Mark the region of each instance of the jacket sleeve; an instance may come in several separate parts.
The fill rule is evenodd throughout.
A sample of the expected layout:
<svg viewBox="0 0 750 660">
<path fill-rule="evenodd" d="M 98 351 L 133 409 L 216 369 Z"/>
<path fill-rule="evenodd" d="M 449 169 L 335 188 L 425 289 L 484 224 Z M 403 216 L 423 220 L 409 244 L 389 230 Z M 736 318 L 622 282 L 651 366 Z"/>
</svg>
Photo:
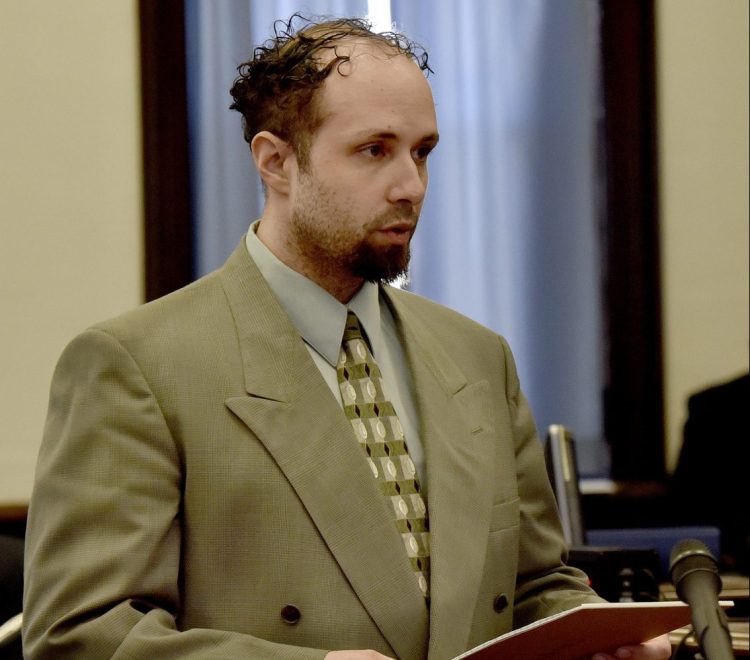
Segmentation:
<svg viewBox="0 0 750 660">
<path fill-rule="evenodd" d="M 518 565 L 514 611 L 514 629 L 586 602 L 603 602 L 588 585 L 587 576 L 579 570 L 566 565 L 567 551 L 559 520 L 557 507 L 546 471 L 543 453 L 529 405 L 520 389 L 516 368 L 509 347 L 502 339 L 506 360 L 506 389 L 509 403 L 515 446 L 517 479 L 520 502 L 520 535 Z"/>
<path fill-rule="evenodd" d="M 322 658 L 326 651 L 277 644 L 236 632 L 204 629 L 178 630 L 177 619 L 180 608 L 179 576 L 181 539 L 180 512 L 183 479 L 180 454 L 161 409 L 137 363 L 119 342 L 101 330 L 89 330 L 71 343 L 61 357 L 52 381 L 48 416 L 38 461 L 29 513 L 26 552 L 24 610 L 24 652 L 26 658 L 225 658 L 229 657 Z"/>
</svg>

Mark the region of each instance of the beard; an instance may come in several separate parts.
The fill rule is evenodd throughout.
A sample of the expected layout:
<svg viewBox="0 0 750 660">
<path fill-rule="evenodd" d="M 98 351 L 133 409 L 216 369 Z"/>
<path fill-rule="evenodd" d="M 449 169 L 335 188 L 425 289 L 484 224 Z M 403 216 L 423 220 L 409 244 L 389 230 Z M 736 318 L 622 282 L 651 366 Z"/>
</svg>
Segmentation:
<svg viewBox="0 0 750 660">
<path fill-rule="evenodd" d="M 381 282 L 390 283 L 407 275 L 410 258 L 410 247 L 409 242 L 405 245 L 377 246 L 363 240 L 359 245 L 354 253 L 350 255 L 346 263 L 349 270 L 352 274 L 367 281 L 376 283 Z"/>
<path fill-rule="evenodd" d="M 314 269 L 329 276 L 337 273 L 363 279 L 370 282 L 391 282 L 407 274 L 410 258 L 410 241 L 418 220 L 418 214 L 411 204 L 405 202 L 360 224 L 357 219 L 340 200 L 335 192 L 320 185 L 313 185 L 309 175 L 303 202 L 296 204 L 292 212 L 292 230 L 296 249 Z M 377 231 L 393 223 L 408 221 L 412 226 L 411 235 L 406 243 L 384 245 L 373 239 Z"/>
</svg>

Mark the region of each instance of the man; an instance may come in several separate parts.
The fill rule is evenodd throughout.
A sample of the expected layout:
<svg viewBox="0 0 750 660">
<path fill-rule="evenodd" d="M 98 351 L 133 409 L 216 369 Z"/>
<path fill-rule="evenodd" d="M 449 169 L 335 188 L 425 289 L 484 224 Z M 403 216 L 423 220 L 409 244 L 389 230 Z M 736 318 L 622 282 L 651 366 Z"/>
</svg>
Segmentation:
<svg viewBox="0 0 750 660">
<path fill-rule="evenodd" d="M 280 34 L 244 65 L 232 92 L 267 196 L 263 216 L 221 270 L 168 297 L 82 333 L 65 351 L 56 370 L 29 518 L 25 645 L 28 657 L 217 658 L 450 658 L 511 628 L 595 598 L 581 573 L 564 565 L 564 548 L 534 426 L 505 342 L 489 331 L 433 303 L 377 283 L 404 271 L 427 183 L 427 158 L 438 139 L 433 100 L 422 70 L 427 62 L 405 38 L 373 35 L 361 20 L 338 20 Z M 627 650 L 634 658 L 667 658 L 663 641 Z"/>
</svg>

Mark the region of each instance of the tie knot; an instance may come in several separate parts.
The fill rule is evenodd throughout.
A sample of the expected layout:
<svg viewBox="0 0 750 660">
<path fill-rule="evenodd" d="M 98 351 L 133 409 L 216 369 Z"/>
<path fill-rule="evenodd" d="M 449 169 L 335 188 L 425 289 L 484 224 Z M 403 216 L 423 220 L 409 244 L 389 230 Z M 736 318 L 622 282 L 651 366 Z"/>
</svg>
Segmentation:
<svg viewBox="0 0 750 660">
<path fill-rule="evenodd" d="M 359 319 L 353 311 L 349 310 L 347 315 L 346 324 L 343 337 L 344 342 L 359 338 L 364 340 L 365 338 Z"/>
</svg>

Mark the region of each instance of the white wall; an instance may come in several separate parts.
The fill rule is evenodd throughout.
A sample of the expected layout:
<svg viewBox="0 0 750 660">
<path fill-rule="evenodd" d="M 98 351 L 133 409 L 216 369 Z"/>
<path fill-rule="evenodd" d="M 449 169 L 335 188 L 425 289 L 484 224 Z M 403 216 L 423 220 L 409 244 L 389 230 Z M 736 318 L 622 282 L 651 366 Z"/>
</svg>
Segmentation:
<svg viewBox="0 0 750 660">
<path fill-rule="evenodd" d="M 141 300 L 142 280 L 140 117 L 137 16 L 136 0 L 1 0 L 0 5 L 0 77 L 3 99 L 0 126 L 0 420 L 0 505 L 27 501 L 46 410 L 49 382 L 55 362 L 67 341 L 89 324 L 133 306 Z"/>
<path fill-rule="evenodd" d="M 674 466 L 679 450 L 688 394 L 709 385 L 748 370 L 748 0 L 659 0 L 657 6 L 657 43 L 660 171 L 667 448 L 668 465 Z"/>
</svg>

